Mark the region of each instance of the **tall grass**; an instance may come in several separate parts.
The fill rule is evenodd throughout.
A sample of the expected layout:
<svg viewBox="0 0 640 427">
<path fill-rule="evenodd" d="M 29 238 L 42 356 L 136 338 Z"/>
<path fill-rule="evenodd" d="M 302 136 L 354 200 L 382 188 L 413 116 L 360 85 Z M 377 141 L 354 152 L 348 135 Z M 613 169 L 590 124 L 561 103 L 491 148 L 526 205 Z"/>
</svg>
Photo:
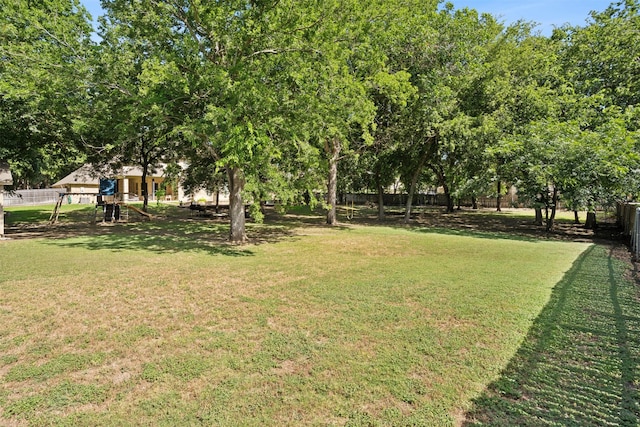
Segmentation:
<svg viewBox="0 0 640 427">
<path fill-rule="evenodd" d="M 191 222 L 180 223 L 138 223 L 79 238 L 2 241 L 0 249 L 0 424 L 46 425 L 459 425 L 474 398 L 505 369 L 551 294 L 587 244 L 475 236 L 386 227 L 307 228 L 292 230 L 281 227 L 251 226 L 253 234 L 266 236 L 258 246 L 226 246 L 217 236 L 225 232 L 223 224 Z"/>
</svg>

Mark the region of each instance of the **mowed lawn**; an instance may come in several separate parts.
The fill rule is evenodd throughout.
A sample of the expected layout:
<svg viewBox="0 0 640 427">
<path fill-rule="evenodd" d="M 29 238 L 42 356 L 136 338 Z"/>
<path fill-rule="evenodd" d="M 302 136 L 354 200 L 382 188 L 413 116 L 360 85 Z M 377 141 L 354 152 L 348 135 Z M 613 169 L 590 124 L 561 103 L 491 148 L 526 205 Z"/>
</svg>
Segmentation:
<svg viewBox="0 0 640 427">
<path fill-rule="evenodd" d="M 84 237 L 0 241 L 0 425 L 220 425 L 224 426 L 375 425 L 458 425 L 491 383 L 498 380 L 552 295 L 553 289 L 590 246 L 582 243 L 497 237 L 414 228 L 366 226 L 289 228 L 252 225 L 248 234 L 261 234 L 260 244 L 233 246 L 220 242 L 225 226 L 205 221 L 139 223 L 105 228 Z"/>
</svg>

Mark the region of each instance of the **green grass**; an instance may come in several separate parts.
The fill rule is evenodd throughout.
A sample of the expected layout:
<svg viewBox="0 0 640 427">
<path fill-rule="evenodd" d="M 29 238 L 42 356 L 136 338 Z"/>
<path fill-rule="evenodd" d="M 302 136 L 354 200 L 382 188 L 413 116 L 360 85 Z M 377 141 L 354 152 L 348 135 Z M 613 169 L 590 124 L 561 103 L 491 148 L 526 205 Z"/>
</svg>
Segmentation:
<svg viewBox="0 0 640 427">
<path fill-rule="evenodd" d="M 517 425 L 536 426 L 540 425 L 561 426 L 636 426 L 640 424 L 640 382 L 638 368 L 640 361 L 640 308 L 637 285 L 625 278 L 626 265 L 616 260 L 604 246 L 593 246 L 580 256 L 572 269 L 557 286 L 549 303 L 536 320 L 525 341 L 500 378 L 492 383 L 484 394 L 475 400 L 475 407 L 470 413 L 468 426 L 510 426 Z"/>
<path fill-rule="evenodd" d="M 15 225 L 43 223 L 48 222 L 54 210 L 55 205 L 26 206 L 15 206 L 5 207 L 5 211 L 9 213 L 7 219 L 7 226 Z M 94 213 L 95 209 L 95 205 L 63 204 L 60 210 L 59 221 L 63 222 L 83 220 Z"/>
<path fill-rule="evenodd" d="M 258 245 L 234 246 L 224 243 L 225 223 L 179 218 L 102 228 L 80 237 L 2 241 L 0 250 L 0 424 L 49 425 L 423 425 L 459 425 L 478 397 L 488 385 L 502 381 L 500 374 L 529 342 L 528 331 L 549 301 L 555 285 L 574 280 L 585 266 L 584 257 L 597 251 L 586 244 L 463 233 L 429 232 L 414 228 L 353 226 L 334 228 L 311 226 L 293 229 L 286 219 L 275 225 L 248 225 Z M 593 284 L 608 286 L 608 276 L 596 276 Z"/>
</svg>

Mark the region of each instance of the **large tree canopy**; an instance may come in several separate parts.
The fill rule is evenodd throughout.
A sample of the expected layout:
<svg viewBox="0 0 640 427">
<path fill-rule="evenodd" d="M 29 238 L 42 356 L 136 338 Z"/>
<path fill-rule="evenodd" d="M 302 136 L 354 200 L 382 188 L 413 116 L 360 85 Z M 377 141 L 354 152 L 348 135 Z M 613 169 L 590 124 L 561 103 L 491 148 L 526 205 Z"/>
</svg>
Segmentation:
<svg viewBox="0 0 640 427">
<path fill-rule="evenodd" d="M 245 241 L 245 207 L 250 203 L 255 218 L 260 219 L 259 201 L 274 198 L 286 203 L 305 199 L 315 204 L 317 193 L 327 194 L 327 222 L 335 225 L 339 171 L 346 173 L 341 180 L 343 189 L 376 188 L 383 217 L 382 195 L 388 185 L 401 180 L 407 192 L 406 220 L 410 217 L 412 196 L 423 182 L 446 189 L 451 210 L 454 198 L 501 194 L 506 183 L 518 184 L 523 199 L 537 200 L 552 210 L 561 198 L 574 209 L 593 208 L 636 193 L 629 178 L 637 167 L 639 36 L 638 0 L 619 1 L 601 12 L 594 12 L 586 26 L 557 28 L 551 37 L 540 36 L 529 22 L 519 22 L 505 28 L 492 16 L 434 1 L 292 0 L 247 1 L 243 0 L 104 0 L 99 43 L 91 42 L 89 16 L 76 0 L 0 1 L 0 156 L 10 160 L 20 186 L 43 185 L 80 161 L 135 163 L 147 169 L 161 162 L 185 160 L 191 164 L 189 185 L 227 186 L 230 192 L 231 241 Z M 340 159 L 350 159 L 340 168 Z"/>
<path fill-rule="evenodd" d="M 87 81 L 87 59 L 91 52 L 90 36 L 92 29 L 87 12 L 77 0 L 46 0 L 38 1 L 16 0 L 0 0 L 0 31 L 0 158 L 10 161 L 18 186 L 36 186 L 50 184 L 58 176 L 77 164 L 81 154 L 75 151 L 73 141 L 77 134 L 73 131 L 78 112 L 85 106 Z"/>
</svg>

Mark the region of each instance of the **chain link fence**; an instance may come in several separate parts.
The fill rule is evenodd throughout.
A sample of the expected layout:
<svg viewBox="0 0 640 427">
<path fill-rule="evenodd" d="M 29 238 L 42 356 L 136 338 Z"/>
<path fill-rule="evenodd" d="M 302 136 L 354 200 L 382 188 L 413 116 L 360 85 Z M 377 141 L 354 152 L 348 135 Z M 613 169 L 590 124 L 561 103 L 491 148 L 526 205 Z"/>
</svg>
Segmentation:
<svg viewBox="0 0 640 427">
<path fill-rule="evenodd" d="M 18 190 L 11 192 L 5 192 L 3 205 L 6 207 L 15 206 L 27 206 L 34 205 L 55 204 L 59 198 L 60 194 L 65 192 L 64 190 L 56 189 L 33 189 L 31 190 Z"/>
</svg>

